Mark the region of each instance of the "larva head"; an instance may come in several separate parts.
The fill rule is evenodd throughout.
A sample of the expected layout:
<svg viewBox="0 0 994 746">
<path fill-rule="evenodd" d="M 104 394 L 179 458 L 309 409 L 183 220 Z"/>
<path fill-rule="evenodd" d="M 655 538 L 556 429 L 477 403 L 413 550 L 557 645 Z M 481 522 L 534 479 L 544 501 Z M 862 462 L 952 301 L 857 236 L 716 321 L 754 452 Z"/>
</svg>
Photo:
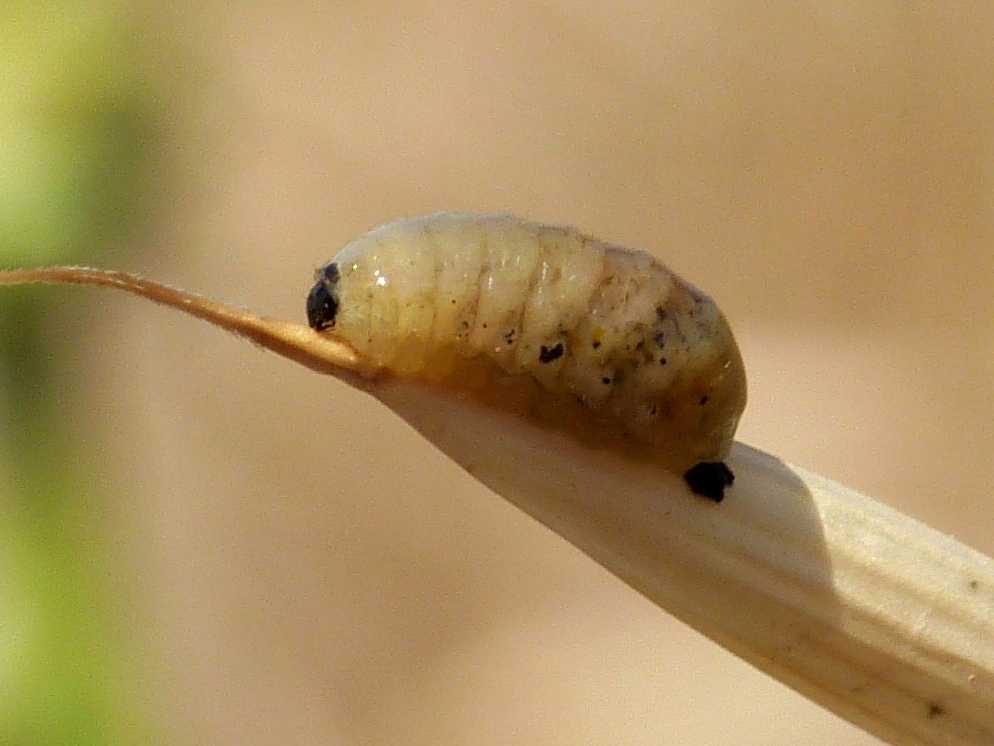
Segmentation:
<svg viewBox="0 0 994 746">
<path fill-rule="evenodd" d="M 334 325 L 339 305 L 336 287 L 339 279 L 338 265 L 333 262 L 316 271 L 316 282 L 309 293 L 307 299 L 307 316 L 310 327 L 319 332 Z"/>
</svg>

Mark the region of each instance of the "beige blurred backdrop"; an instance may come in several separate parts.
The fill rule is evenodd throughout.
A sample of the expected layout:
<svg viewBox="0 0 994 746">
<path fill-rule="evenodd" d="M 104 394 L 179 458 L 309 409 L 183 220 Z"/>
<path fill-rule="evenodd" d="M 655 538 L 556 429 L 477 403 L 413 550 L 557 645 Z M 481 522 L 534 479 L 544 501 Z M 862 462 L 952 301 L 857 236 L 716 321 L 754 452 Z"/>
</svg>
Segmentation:
<svg viewBox="0 0 994 746">
<path fill-rule="evenodd" d="M 543 221 L 570 223 L 605 239 L 650 250 L 719 299 L 740 339 L 752 393 L 740 439 L 874 495 L 988 553 L 994 552 L 994 403 L 994 9 L 982 2 L 639 2 L 605 3 L 182 2 L 138 4 L 135 27 L 165 85 L 149 189 L 155 197 L 134 240 L 142 253 L 121 252 L 119 266 L 271 314 L 300 320 L 312 270 L 351 237 L 389 218 L 441 210 L 510 211 Z M 389 412 L 353 391 L 196 322 L 125 297 L 67 289 L 70 361 L 78 385 L 64 406 L 76 433 L 96 455 L 98 487 L 114 496 L 100 529 L 114 559 L 115 614 L 128 645 L 127 688 L 171 744 L 872 744 L 875 740 L 799 697 L 680 624 L 455 467 Z"/>
</svg>

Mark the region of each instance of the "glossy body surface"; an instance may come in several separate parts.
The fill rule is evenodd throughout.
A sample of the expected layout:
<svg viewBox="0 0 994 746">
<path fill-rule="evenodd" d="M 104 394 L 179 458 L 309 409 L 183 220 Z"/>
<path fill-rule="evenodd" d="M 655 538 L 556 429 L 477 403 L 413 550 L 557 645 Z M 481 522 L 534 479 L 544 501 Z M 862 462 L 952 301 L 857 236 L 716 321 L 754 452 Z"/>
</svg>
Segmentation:
<svg viewBox="0 0 994 746">
<path fill-rule="evenodd" d="M 354 240 L 319 271 L 307 302 L 310 326 L 344 340 L 383 370 L 445 385 L 579 433 L 585 438 L 616 444 L 682 471 L 701 461 L 719 461 L 727 454 L 747 395 L 741 358 L 727 323 L 713 301 L 644 252 L 612 246 L 568 228 L 535 224 L 507 215 L 438 214 L 388 223 Z"/>
</svg>

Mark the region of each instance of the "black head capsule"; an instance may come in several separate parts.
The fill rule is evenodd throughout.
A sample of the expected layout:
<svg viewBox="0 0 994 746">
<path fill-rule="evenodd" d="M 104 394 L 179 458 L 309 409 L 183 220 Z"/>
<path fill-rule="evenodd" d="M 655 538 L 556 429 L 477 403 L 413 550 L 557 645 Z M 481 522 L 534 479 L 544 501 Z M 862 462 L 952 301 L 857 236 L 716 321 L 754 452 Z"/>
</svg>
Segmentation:
<svg viewBox="0 0 994 746">
<path fill-rule="evenodd" d="M 331 263 L 318 271 L 317 282 L 308 294 L 306 307 L 309 326 L 315 330 L 320 331 L 333 326 L 339 305 L 335 292 L 335 288 L 339 279 L 339 273 L 336 263 Z"/>
</svg>

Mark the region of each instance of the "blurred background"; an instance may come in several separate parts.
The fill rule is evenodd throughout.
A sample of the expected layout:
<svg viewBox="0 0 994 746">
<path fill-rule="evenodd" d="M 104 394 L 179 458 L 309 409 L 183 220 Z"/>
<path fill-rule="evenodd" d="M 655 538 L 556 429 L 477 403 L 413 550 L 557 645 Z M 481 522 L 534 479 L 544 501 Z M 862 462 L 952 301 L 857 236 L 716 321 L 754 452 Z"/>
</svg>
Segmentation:
<svg viewBox="0 0 994 746">
<path fill-rule="evenodd" d="M 667 2 L 486 4 L 446 2 L 148 2 L 5 0 L 0 13 L 0 264 L 84 263 L 131 270 L 273 315 L 301 320 L 312 269 L 353 236 L 386 219 L 441 210 L 510 211 L 544 221 L 570 223 L 607 240 L 648 249 L 716 296 L 738 333 L 752 388 L 740 439 L 874 495 L 987 553 L 994 553 L 994 139 L 994 8 L 980 3 Z M 71 288 L 5 289 L 0 296 L 0 738 L 3 744 L 231 743 L 494 744 L 877 744 L 683 626 L 452 465 L 393 416 L 355 392 L 187 318 L 121 295 Z"/>
</svg>

